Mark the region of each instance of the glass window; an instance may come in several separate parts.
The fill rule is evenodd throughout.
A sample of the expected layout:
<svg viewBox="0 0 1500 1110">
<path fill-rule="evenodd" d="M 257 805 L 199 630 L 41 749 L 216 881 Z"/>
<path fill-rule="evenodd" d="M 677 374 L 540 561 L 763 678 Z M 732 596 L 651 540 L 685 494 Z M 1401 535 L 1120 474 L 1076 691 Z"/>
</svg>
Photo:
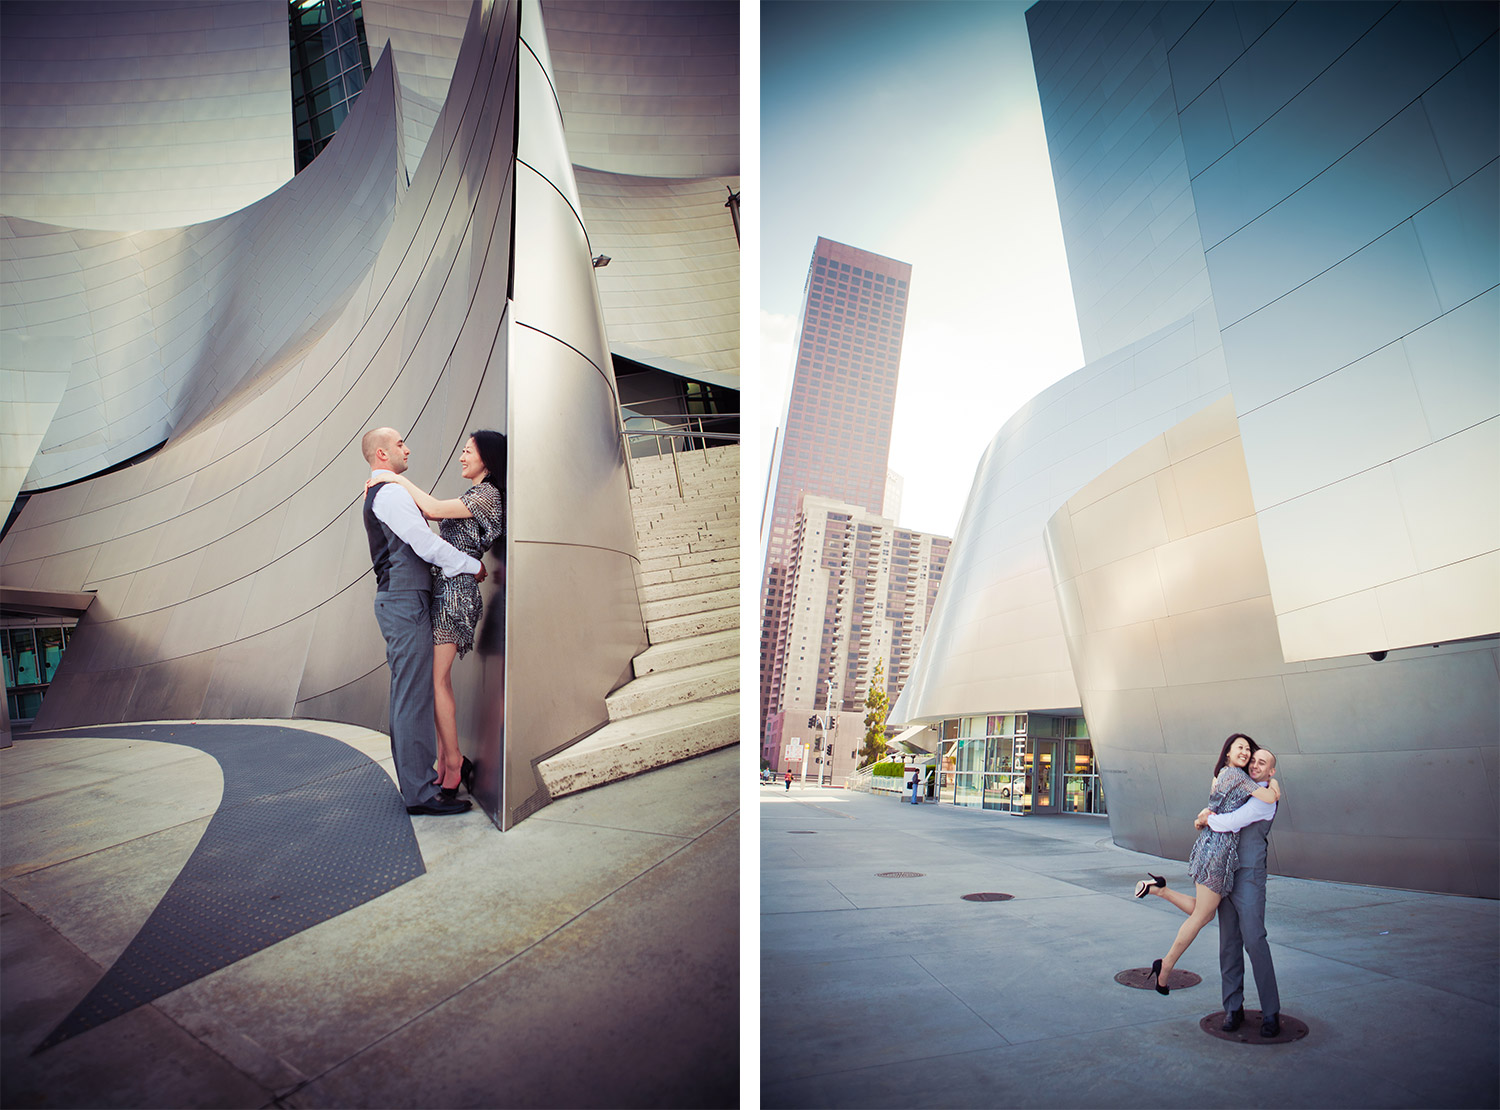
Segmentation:
<svg viewBox="0 0 1500 1110">
<path fill-rule="evenodd" d="M 43 673 L 42 682 L 51 683 L 61 659 L 64 647 L 64 636 L 63 629 L 59 627 L 37 629 L 40 650 L 42 655 Z"/>
<path fill-rule="evenodd" d="M 28 628 L 10 629 L 14 653 L 15 683 L 17 687 L 37 684 L 41 681 L 34 635 L 33 630 Z"/>
</svg>

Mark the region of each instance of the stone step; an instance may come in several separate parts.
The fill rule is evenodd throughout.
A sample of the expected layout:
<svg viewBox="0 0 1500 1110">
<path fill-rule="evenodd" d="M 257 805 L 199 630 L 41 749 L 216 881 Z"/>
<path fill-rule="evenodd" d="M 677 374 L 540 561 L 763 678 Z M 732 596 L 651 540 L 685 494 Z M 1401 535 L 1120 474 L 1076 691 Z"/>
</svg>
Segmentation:
<svg viewBox="0 0 1500 1110">
<path fill-rule="evenodd" d="M 632 680 L 607 697 L 606 702 L 611 720 L 616 721 L 672 706 L 698 701 L 737 691 L 739 687 L 739 661 L 736 657 L 703 662 L 672 670 L 660 671 Z"/>
<path fill-rule="evenodd" d="M 641 611 L 643 618 L 649 623 L 654 621 L 739 606 L 739 592 L 737 583 L 731 587 L 642 602 Z"/>
<path fill-rule="evenodd" d="M 739 579 L 737 566 L 732 570 L 725 573 L 654 584 L 641 584 L 638 589 L 639 598 L 645 603 L 728 589 L 738 589 Z"/>
<path fill-rule="evenodd" d="M 739 533 L 737 522 L 721 521 L 690 521 L 665 524 L 656 528 L 637 529 L 638 545 L 647 546 L 683 541 L 692 542 L 713 537 L 718 537 L 738 539 Z"/>
<path fill-rule="evenodd" d="M 693 498 L 712 497 L 722 498 L 735 496 L 739 488 L 738 475 L 726 474 L 721 476 L 704 477 L 684 476 L 681 493 L 674 478 L 670 478 L 658 485 L 638 486 L 629 493 L 632 505 L 680 505 Z"/>
<path fill-rule="evenodd" d="M 696 578 L 712 576 L 723 573 L 733 573 L 737 575 L 739 571 L 739 561 L 737 556 L 725 559 L 686 566 L 672 566 L 656 569 L 641 571 L 639 576 L 642 586 L 671 582 L 687 581 Z"/>
<path fill-rule="evenodd" d="M 637 487 L 629 491 L 633 503 L 653 500 L 674 501 L 680 502 L 689 490 L 699 494 L 711 491 L 737 491 L 739 484 L 739 475 L 735 470 L 694 475 L 683 474 L 683 493 L 679 493 L 675 477 L 669 473 L 663 479 L 647 483 L 638 481 Z"/>
<path fill-rule="evenodd" d="M 737 744 L 739 733 L 739 693 L 735 692 L 698 702 L 671 707 L 613 722 L 537 766 L 552 799 L 621 779 L 708 752 Z"/>
<path fill-rule="evenodd" d="M 707 514 L 691 513 L 673 520 L 636 520 L 636 534 L 641 538 L 654 538 L 690 532 L 739 532 L 739 515 L 711 517 Z"/>
<path fill-rule="evenodd" d="M 636 677 L 690 666 L 699 663 L 732 658 L 738 661 L 739 647 L 739 629 L 735 627 L 724 630 L 653 645 L 635 657 L 632 666 Z"/>
<path fill-rule="evenodd" d="M 681 542 L 647 547 L 640 550 L 642 569 L 653 570 L 678 565 L 717 561 L 727 558 L 737 558 L 739 550 L 738 540 L 716 538 L 686 543 Z"/>
<path fill-rule="evenodd" d="M 714 499 L 709 501 L 694 502 L 674 507 L 653 507 L 635 506 L 632 511 L 637 527 L 658 526 L 670 523 L 717 521 L 737 522 L 739 517 L 738 505 L 734 501 L 726 499 Z"/>
<path fill-rule="evenodd" d="M 737 597 L 734 603 L 723 608 L 657 619 L 647 619 L 646 624 L 648 643 L 655 645 L 739 627 L 739 609 Z"/>
<path fill-rule="evenodd" d="M 643 602 L 641 606 L 642 616 L 648 623 L 659 619 L 686 615 L 738 605 L 739 593 L 737 584 L 732 587 L 682 596 Z"/>
</svg>

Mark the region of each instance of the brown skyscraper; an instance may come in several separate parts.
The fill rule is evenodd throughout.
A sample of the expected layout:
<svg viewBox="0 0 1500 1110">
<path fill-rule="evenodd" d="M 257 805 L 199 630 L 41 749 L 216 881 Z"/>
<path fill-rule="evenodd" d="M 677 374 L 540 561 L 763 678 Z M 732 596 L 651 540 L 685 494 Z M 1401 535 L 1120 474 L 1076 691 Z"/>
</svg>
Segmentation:
<svg viewBox="0 0 1500 1110">
<path fill-rule="evenodd" d="M 761 531 L 764 560 L 761 637 L 761 734 L 781 683 L 786 572 L 802 495 L 817 495 L 881 513 L 887 475 L 890 439 L 911 267 L 905 263 L 819 237 L 809 270 L 797 338 L 797 354 L 790 393 L 775 445 Z"/>
</svg>

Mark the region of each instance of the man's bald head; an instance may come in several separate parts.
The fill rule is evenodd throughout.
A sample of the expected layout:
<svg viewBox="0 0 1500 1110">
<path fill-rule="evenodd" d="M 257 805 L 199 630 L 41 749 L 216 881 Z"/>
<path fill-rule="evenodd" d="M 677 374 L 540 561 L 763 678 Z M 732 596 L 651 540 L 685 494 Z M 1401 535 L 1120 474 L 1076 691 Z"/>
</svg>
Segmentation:
<svg viewBox="0 0 1500 1110">
<path fill-rule="evenodd" d="M 387 469 L 399 474 L 406 470 L 409 451 L 405 446 L 401 434 L 393 428 L 384 427 L 368 430 L 362 438 L 361 447 L 363 456 L 372 469 Z"/>
<path fill-rule="evenodd" d="M 1269 781 L 1276 771 L 1276 757 L 1268 748 L 1260 747 L 1252 756 L 1248 769 L 1251 778 L 1255 781 L 1264 783 Z"/>
</svg>

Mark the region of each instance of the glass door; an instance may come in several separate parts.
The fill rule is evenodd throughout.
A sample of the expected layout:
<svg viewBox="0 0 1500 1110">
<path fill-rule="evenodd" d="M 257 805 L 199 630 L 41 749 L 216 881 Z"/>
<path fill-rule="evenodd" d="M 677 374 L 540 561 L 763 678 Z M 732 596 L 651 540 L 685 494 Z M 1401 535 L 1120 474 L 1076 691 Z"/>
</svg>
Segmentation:
<svg viewBox="0 0 1500 1110">
<path fill-rule="evenodd" d="M 1028 760 L 1027 791 L 1030 796 L 1032 814 L 1055 813 L 1059 811 L 1057 792 L 1058 741 L 1054 740 L 1033 739 L 1031 743 L 1032 753 Z"/>
</svg>

